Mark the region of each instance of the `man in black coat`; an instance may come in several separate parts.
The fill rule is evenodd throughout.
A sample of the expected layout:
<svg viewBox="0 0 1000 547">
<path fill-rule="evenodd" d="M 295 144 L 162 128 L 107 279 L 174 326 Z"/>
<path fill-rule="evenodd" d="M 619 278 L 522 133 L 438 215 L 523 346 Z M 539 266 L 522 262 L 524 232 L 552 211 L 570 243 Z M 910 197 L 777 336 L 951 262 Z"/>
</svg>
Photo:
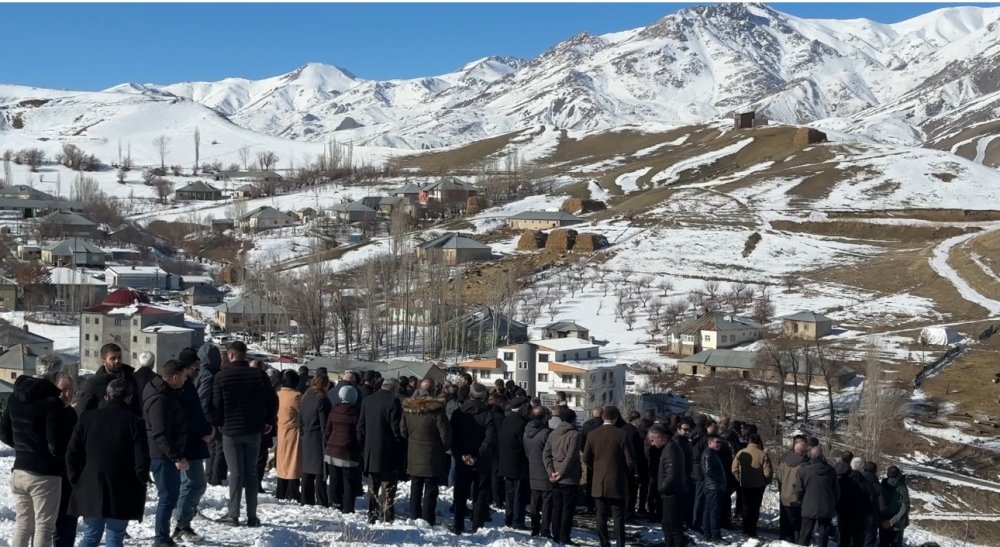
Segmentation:
<svg viewBox="0 0 1000 547">
<path fill-rule="evenodd" d="M 194 380 L 200 376 L 200 362 L 196 350 L 187 347 L 179 353 L 178 360 L 185 369 L 187 376 L 182 389 L 181 399 L 188 432 L 184 456 L 188 463 L 188 469 L 181 472 L 179 496 L 177 506 L 177 522 L 172 538 L 176 541 L 197 541 L 199 536 L 191 527 L 191 522 L 196 514 L 198 505 L 207 488 L 207 481 L 204 463 L 209 456 L 209 446 L 213 439 L 213 428 L 210 423 L 208 414 L 204 411 Z"/>
<path fill-rule="evenodd" d="M 630 446 L 634 461 L 634 471 L 629 472 L 626 477 L 627 481 L 627 498 L 625 502 L 625 518 L 630 519 L 634 518 L 639 489 L 639 483 L 644 479 L 648 479 L 648 463 L 646 459 L 645 440 L 635 426 L 620 417 L 616 425 L 626 433 L 626 439 Z"/>
<path fill-rule="evenodd" d="M 364 447 L 362 465 L 363 472 L 369 476 L 369 490 L 368 521 L 371 525 L 380 520 L 390 523 L 394 521 L 394 501 L 399 480 L 403 470 L 405 448 L 400 429 L 400 422 L 402 415 L 402 405 L 396 395 L 398 388 L 398 379 L 388 377 L 383 382 L 380 390 L 366 397 L 362 400 L 357 428 L 359 443 Z"/>
<path fill-rule="evenodd" d="M 498 449 L 499 443 L 494 445 L 494 453 L 491 459 L 491 494 L 494 507 L 501 510 L 505 510 L 506 504 L 506 496 L 505 481 L 499 469 L 499 456 Z M 498 394 L 495 390 L 487 396 L 487 402 L 494 424 L 495 430 L 499 436 L 505 416 L 504 409 L 506 402 L 505 396 Z"/>
<path fill-rule="evenodd" d="M 122 348 L 113 342 L 103 345 L 100 351 L 102 363 L 93 376 L 87 383 L 82 391 L 79 408 L 80 413 L 98 408 L 104 399 L 107 387 L 114 379 L 124 379 L 131 384 L 131 392 L 135 395 L 130 399 L 129 408 L 138 416 L 142 415 L 141 398 L 133 367 L 122 362 Z"/>
<path fill-rule="evenodd" d="M 181 396 L 187 373 L 185 368 L 179 361 L 171 360 L 161 365 L 162 375 L 153 377 L 147 384 L 143 398 L 143 414 L 148 438 L 151 469 L 157 489 L 158 500 L 155 513 L 154 545 L 172 546 L 170 527 L 171 515 L 176 507 L 180 491 L 181 472 L 187 470 L 189 466 L 185 456 L 188 438 L 187 421 Z"/>
<path fill-rule="evenodd" d="M 135 369 L 134 374 L 137 389 L 136 393 L 140 394 L 140 406 L 144 400 L 145 387 L 157 374 L 154 369 L 155 361 L 155 355 L 150 352 L 146 351 L 140 353 L 137 357 L 138 368 Z"/>
<path fill-rule="evenodd" d="M 214 411 L 213 397 L 215 375 L 222 370 L 221 354 L 217 346 L 207 342 L 199 346 L 197 354 L 200 365 L 200 369 L 194 381 L 198 396 L 205 416 L 211 421 Z M 213 430 L 213 436 L 208 445 L 208 455 L 205 465 L 207 483 L 216 486 L 220 486 L 227 476 L 228 470 L 222 443 L 222 435 Z"/>
<path fill-rule="evenodd" d="M 662 529 L 666 547 L 685 547 L 683 511 L 686 482 L 684 478 L 685 468 L 685 457 L 681 445 L 673 440 L 668 430 L 655 423 L 649 430 L 648 437 L 652 449 L 659 452 L 655 469 L 651 467 L 649 473 L 655 477 L 656 491 L 662 499 Z"/>
<path fill-rule="evenodd" d="M 850 462 L 845 466 L 840 463 L 835 467 L 842 495 L 838 501 L 838 523 L 841 541 L 838 547 L 864 547 L 866 517 L 873 512 L 877 512 L 878 507 L 871 504 L 871 498 L 865 490 L 865 480 L 862 474 L 864 462 L 861 458 L 852 457 Z"/>
<path fill-rule="evenodd" d="M 460 534 L 465 532 L 466 503 L 472 492 L 475 496 L 472 514 L 472 531 L 475 532 L 489 520 L 489 504 L 491 493 L 491 470 L 497 446 L 497 433 L 491 411 L 486 405 L 487 393 L 486 386 L 476 383 L 470 387 L 470 398 L 464 401 L 459 409 L 454 411 L 451 420 L 453 434 L 452 445 L 452 455 L 455 461 L 455 485 L 454 490 L 455 506 L 453 533 Z"/>
<path fill-rule="evenodd" d="M 796 495 L 801 504 L 802 522 L 798 540 L 800 545 L 810 545 L 814 527 L 818 528 L 820 539 L 820 545 L 826 545 L 829 538 L 832 520 L 836 513 L 836 508 L 840 493 L 839 484 L 835 470 L 829 465 L 823 455 L 821 447 L 815 446 L 810 449 L 810 461 L 802 466 L 797 474 L 796 485 Z"/>
<path fill-rule="evenodd" d="M 701 457 L 701 470 L 703 494 L 703 516 L 701 522 L 704 537 L 710 541 L 721 541 L 721 517 L 720 513 L 721 505 L 720 497 L 727 495 L 727 476 L 726 471 L 718 454 L 721 448 L 722 440 L 714 434 L 709 434 L 705 437 L 706 447 Z"/>
<path fill-rule="evenodd" d="M 65 450 L 71 431 L 71 423 L 66 417 L 60 391 L 56 384 L 61 373 L 61 361 L 52 354 L 36 359 L 36 377 L 22 376 L 15 381 L 13 393 L 8 402 L 8 407 L 0 419 L 0 441 L 14 448 L 15 457 L 10 480 L 16 515 L 11 545 L 27 545 L 34 539 L 34 545 L 50 544 L 59 514 L 62 489 Z"/>
<path fill-rule="evenodd" d="M 693 424 L 688 418 L 678 423 L 675 433 L 674 438 L 684 453 L 684 461 L 685 469 L 683 478 L 685 485 L 685 494 L 683 498 L 684 507 L 682 512 L 686 528 L 693 529 L 694 513 L 694 506 L 697 487 L 693 479 L 694 473 L 694 469 L 700 465 L 700 461 L 695 460 L 694 451 L 689 438 L 693 428 Z"/>
<path fill-rule="evenodd" d="M 869 506 L 875 509 L 866 513 L 863 524 L 865 532 L 863 545 L 866 547 L 873 547 L 878 544 L 879 525 L 881 521 L 878 509 L 880 505 L 881 489 L 877 473 L 877 463 L 869 461 L 863 463 L 863 467 L 860 475 L 862 480 L 861 487 L 864 493 Z"/>
<path fill-rule="evenodd" d="M 106 404 L 99 409 L 84 413 L 80 418 L 67 448 L 66 461 L 67 474 L 73 490 L 68 510 L 70 514 L 83 517 L 82 545 L 97 545 L 103 535 L 108 545 L 122 545 L 129 520 L 141 520 L 144 510 L 149 469 L 148 445 L 142 418 L 132 410 L 134 383 L 122 377 L 108 382 Z"/>
<path fill-rule="evenodd" d="M 527 529 L 525 525 L 526 508 L 529 496 L 529 476 L 527 456 L 524 445 L 524 435 L 527 423 L 524 411 L 528 402 L 528 398 L 517 398 L 510 402 L 511 409 L 505 416 L 498 433 L 499 473 L 503 477 L 506 497 L 504 522 L 507 527 L 522 530 Z"/>
<path fill-rule="evenodd" d="M 213 387 L 213 422 L 222 431 L 224 452 L 230 472 L 228 513 L 217 521 L 237 527 L 242 496 L 245 489 L 247 504 L 247 526 L 261 526 L 257 515 L 258 479 L 256 466 L 262 434 L 267 434 L 274 430 L 277 410 L 277 397 L 269 378 L 262 370 L 251 368 L 246 360 L 246 345 L 236 340 L 227 347 L 228 358 L 230 365 L 215 376 Z"/>
<path fill-rule="evenodd" d="M 580 428 L 579 432 L 581 440 L 580 443 L 581 453 L 589 433 L 600 427 L 603 423 L 602 415 L 604 410 L 603 407 L 596 407 L 591 410 L 591 418 L 584 422 Z M 587 469 L 582 469 L 582 494 L 585 506 L 589 512 L 593 513 L 595 509 L 595 501 L 591 493 L 591 486 L 587 480 L 589 473 Z"/>
<path fill-rule="evenodd" d="M 542 406 L 537 406 L 531 409 L 531 419 L 526 426 L 524 436 L 524 445 L 528 460 L 529 478 L 531 493 L 530 509 L 531 527 L 532 536 L 552 537 L 551 500 L 552 487 L 544 460 L 544 448 L 551 431 L 548 424 L 548 410 Z M 561 410 L 565 406 L 556 406 Z"/>
</svg>

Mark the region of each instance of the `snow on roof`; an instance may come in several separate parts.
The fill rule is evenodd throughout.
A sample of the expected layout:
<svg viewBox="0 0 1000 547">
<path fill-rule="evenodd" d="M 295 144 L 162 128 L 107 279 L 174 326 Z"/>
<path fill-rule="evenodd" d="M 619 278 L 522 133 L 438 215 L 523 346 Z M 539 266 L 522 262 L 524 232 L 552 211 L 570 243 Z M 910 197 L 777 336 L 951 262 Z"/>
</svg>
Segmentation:
<svg viewBox="0 0 1000 547">
<path fill-rule="evenodd" d="M 166 272 L 157 266 L 113 266 L 107 268 L 107 271 L 119 275 L 127 274 L 138 275 L 153 275 L 164 276 L 168 275 Z"/>
<path fill-rule="evenodd" d="M 161 333 L 186 333 L 193 332 L 193 329 L 185 327 L 181 327 L 159 323 L 151 325 L 141 330 L 144 333 L 148 333 L 152 334 Z"/>
<path fill-rule="evenodd" d="M 574 337 L 558 338 L 534 341 L 531 342 L 542 348 L 560 352 L 580 349 L 588 349 L 597 348 L 598 346 L 588 340 Z"/>
<path fill-rule="evenodd" d="M 831 318 L 809 311 L 801 311 L 797 313 L 786 317 L 785 320 L 809 322 L 815 323 L 824 322 L 832 322 Z"/>
<path fill-rule="evenodd" d="M 563 320 L 543 326 L 542 330 L 559 331 L 588 331 L 590 330 L 574 321 Z"/>
<path fill-rule="evenodd" d="M 72 238 L 48 245 L 42 249 L 58 256 L 72 255 L 73 253 L 84 252 L 95 254 L 105 254 L 104 250 L 85 241 L 80 240 L 76 238 Z"/>
<path fill-rule="evenodd" d="M 449 249 L 489 249 L 490 247 L 473 239 L 461 235 L 457 233 L 448 233 L 433 240 L 420 244 L 420 248 L 426 249 L 430 248 Z"/>
<path fill-rule="evenodd" d="M 105 285 L 105 282 L 96 279 L 89 275 L 73 269 L 64 267 L 56 267 L 49 270 L 51 284 L 56 285 Z"/>
<path fill-rule="evenodd" d="M 219 192 L 220 190 L 201 180 L 192 182 L 185 186 L 176 190 L 175 193 L 182 192 Z"/>
</svg>

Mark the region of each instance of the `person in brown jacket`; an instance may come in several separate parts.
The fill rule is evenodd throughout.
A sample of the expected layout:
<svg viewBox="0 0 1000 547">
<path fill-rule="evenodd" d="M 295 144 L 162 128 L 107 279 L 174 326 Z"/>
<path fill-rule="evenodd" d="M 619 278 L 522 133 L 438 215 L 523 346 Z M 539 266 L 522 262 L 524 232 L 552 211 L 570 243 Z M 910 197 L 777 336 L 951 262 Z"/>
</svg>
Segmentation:
<svg viewBox="0 0 1000 547">
<path fill-rule="evenodd" d="M 802 522 L 801 507 L 801 502 L 797 499 L 796 486 L 798 474 L 801 466 L 808 463 L 809 459 L 806 453 L 807 447 L 805 439 L 797 436 L 793 442 L 793 449 L 783 456 L 779 463 L 777 477 L 779 489 L 780 513 L 779 518 L 780 540 L 796 543 Z"/>
<path fill-rule="evenodd" d="M 300 448 L 300 423 L 299 407 L 301 399 L 301 395 L 298 390 L 299 380 L 298 374 L 292 370 L 284 370 L 281 377 L 281 387 L 277 393 L 278 399 L 276 446 L 276 467 L 277 479 L 276 498 L 300 501 L 300 481 L 302 474 L 302 462 Z"/>
<path fill-rule="evenodd" d="M 757 537 L 757 527 L 763 495 L 766 488 L 770 483 L 773 477 L 773 470 L 769 456 L 761 449 L 762 443 L 760 435 L 755 433 L 750 436 L 748 446 L 737 453 L 732 463 L 731 470 L 736 479 L 740 489 L 742 498 L 742 527 L 745 534 L 752 538 Z"/>
<path fill-rule="evenodd" d="M 627 477 L 635 471 L 635 460 L 625 432 L 616 425 L 621 417 L 620 412 L 615 406 L 605 407 L 602 417 L 604 424 L 588 434 L 583 451 L 583 460 L 589 471 L 589 481 L 596 506 L 596 524 L 601 547 L 610 547 L 611 543 L 608 533 L 608 510 L 610 509 L 614 524 L 615 544 L 619 547 L 625 547 L 624 523 L 625 501 L 628 497 L 628 484 Z"/>
<path fill-rule="evenodd" d="M 436 508 L 440 484 L 447 481 L 450 462 L 447 452 L 451 447 L 452 433 L 451 425 L 446 417 L 444 402 L 429 395 L 434 387 L 433 380 L 424 379 L 412 397 L 402 402 L 403 414 L 400 424 L 400 432 L 403 438 L 407 440 L 407 471 L 411 478 L 410 515 L 412 519 L 421 518 L 433 527 L 436 523 Z"/>
</svg>

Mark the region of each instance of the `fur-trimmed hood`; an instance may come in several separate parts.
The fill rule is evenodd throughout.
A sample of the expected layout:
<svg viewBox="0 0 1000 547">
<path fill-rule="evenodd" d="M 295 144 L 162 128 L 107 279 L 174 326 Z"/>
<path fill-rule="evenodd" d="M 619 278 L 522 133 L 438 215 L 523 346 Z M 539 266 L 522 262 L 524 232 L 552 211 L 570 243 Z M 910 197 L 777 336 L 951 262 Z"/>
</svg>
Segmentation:
<svg viewBox="0 0 1000 547">
<path fill-rule="evenodd" d="M 424 396 L 422 397 L 413 397 L 406 399 L 402 402 L 402 407 L 405 412 L 416 414 L 427 414 L 444 410 L 444 401 L 432 397 Z"/>
</svg>

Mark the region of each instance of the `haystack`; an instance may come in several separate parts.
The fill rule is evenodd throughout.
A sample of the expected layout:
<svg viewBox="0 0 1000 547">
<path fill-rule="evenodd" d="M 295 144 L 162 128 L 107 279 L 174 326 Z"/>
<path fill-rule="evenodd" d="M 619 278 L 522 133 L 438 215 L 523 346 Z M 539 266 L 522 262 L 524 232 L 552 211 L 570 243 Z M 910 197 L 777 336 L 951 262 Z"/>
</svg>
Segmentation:
<svg viewBox="0 0 1000 547">
<path fill-rule="evenodd" d="M 574 214 L 585 214 L 605 210 L 607 206 L 606 204 L 598 200 L 575 198 L 569 198 L 562 204 L 561 209 L 566 212 Z"/>
<path fill-rule="evenodd" d="M 604 235 L 589 233 L 582 233 L 576 236 L 574 251 L 589 252 L 606 248 L 610 246 L 608 239 Z"/>
<path fill-rule="evenodd" d="M 577 234 L 576 230 L 566 229 L 554 229 L 548 236 L 545 246 L 545 250 L 562 251 L 567 251 L 573 248 Z"/>
<path fill-rule="evenodd" d="M 827 138 L 826 134 L 818 130 L 811 128 L 799 128 L 794 132 L 792 143 L 793 147 L 798 148 L 804 148 L 812 144 L 827 142 Z"/>
<path fill-rule="evenodd" d="M 239 278 L 238 271 L 235 267 L 231 266 L 223 266 L 220 271 L 219 276 L 221 282 L 227 284 L 240 282 Z"/>
<path fill-rule="evenodd" d="M 537 230 L 525 230 L 522 234 L 517 245 L 517 250 L 538 250 L 546 247 L 547 234 Z"/>
<path fill-rule="evenodd" d="M 484 197 L 480 196 L 470 196 L 467 200 L 466 210 L 466 214 L 471 215 L 476 214 L 480 212 L 486 208 L 486 201 Z"/>
</svg>

